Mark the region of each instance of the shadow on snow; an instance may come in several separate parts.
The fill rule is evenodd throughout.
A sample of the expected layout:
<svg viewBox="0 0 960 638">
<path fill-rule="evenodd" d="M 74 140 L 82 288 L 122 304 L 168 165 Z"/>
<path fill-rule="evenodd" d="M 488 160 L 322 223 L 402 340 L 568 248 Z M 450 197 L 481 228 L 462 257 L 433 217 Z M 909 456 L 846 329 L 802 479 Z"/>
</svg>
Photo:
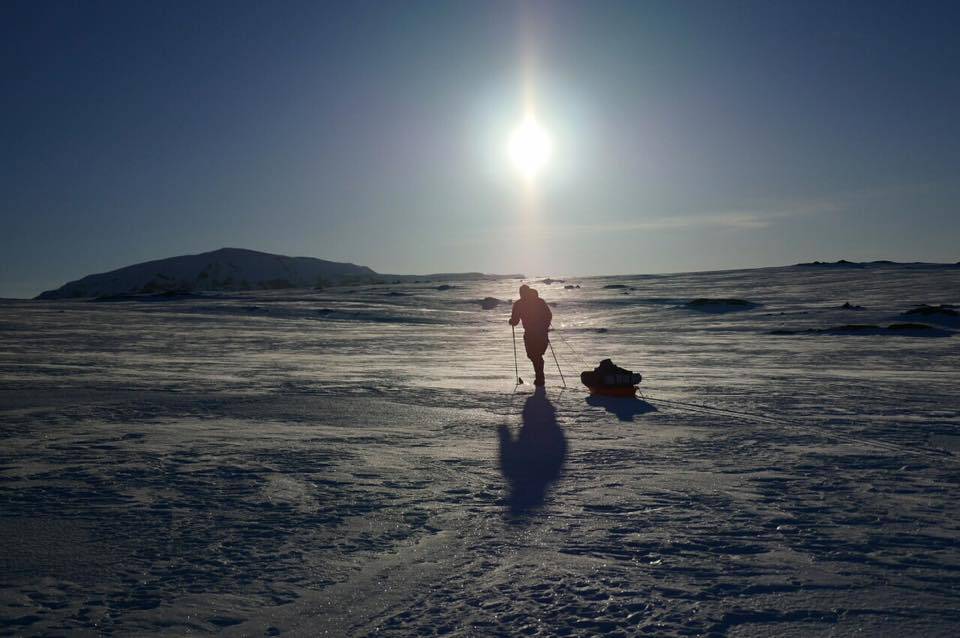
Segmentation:
<svg viewBox="0 0 960 638">
<path fill-rule="evenodd" d="M 633 421 L 634 416 L 658 411 L 656 407 L 645 401 L 635 397 L 610 397 L 591 395 L 585 399 L 588 405 L 596 407 L 601 407 L 611 413 L 616 415 L 619 420 L 627 422 Z"/>
<path fill-rule="evenodd" d="M 499 427 L 499 453 L 501 470 L 509 485 L 508 505 L 510 514 L 515 517 L 520 517 L 543 504 L 547 490 L 551 484 L 559 478 L 567 452 L 567 444 L 563 431 L 557 423 L 555 408 L 549 400 L 543 387 L 538 387 L 534 393 L 527 398 L 522 411 L 522 425 L 517 438 L 513 437 L 507 424 Z"/>
</svg>

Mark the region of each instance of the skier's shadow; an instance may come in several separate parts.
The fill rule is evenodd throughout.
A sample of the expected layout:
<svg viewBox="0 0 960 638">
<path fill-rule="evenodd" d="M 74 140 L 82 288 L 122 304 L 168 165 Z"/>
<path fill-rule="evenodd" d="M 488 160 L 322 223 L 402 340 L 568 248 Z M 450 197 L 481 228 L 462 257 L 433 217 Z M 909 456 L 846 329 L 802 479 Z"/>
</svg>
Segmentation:
<svg viewBox="0 0 960 638">
<path fill-rule="evenodd" d="M 510 515 L 520 517 L 543 504 L 549 485 L 559 478 L 567 451 L 567 443 L 563 432 L 557 422 L 555 409 L 549 400 L 543 387 L 538 387 L 532 396 L 528 397 L 522 410 L 522 426 L 515 440 L 506 424 L 499 427 L 499 453 L 501 470 L 509 485 L 508 507 Z"/>
</svg>

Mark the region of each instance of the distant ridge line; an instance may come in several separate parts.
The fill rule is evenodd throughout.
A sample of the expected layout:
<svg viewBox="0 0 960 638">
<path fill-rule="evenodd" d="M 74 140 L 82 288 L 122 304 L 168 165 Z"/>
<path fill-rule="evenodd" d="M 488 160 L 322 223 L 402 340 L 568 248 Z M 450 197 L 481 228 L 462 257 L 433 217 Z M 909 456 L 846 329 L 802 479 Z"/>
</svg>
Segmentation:
<svg viewBox="0 0 960 638">
<path fill-rule="evenodd" d="M 888 260 L 877 260 L 857 262 L 841 259 L 832 262 L 828 261 L 817 261 L 797 263 L 795 266 L 809 267 L 848 267 L 852 268 L 876 265 L 919 266 L 947 266 L 960 265 L 960 261 L 955 263 L 949 262 L 923 262 L 919 261 L 909 262 L 900 262 Z"/>
<path fill-rule="evenodd" d="M 338 262 L 309 257 L 293 257 L 240 248 L 227 247 L 208 252 L 151 260 L 123 267 L 103 273 L 91 274 L 40 294 L 35 299 L 93 298 L 106 296 L 188 292 L 262 290 L 300 288 L 320 288 L 337 285 L 373 283 L 386 283 L 386 279 L 406 281 L 420 279 L 446 280 L 457 279 L 490 279 L 513 278 L 520 275 L 486 275 L 482 273 L 450 273 L 427 275 L 397 275 L 381 274 L 368 267 L 346 262 Z"/>
</svg>

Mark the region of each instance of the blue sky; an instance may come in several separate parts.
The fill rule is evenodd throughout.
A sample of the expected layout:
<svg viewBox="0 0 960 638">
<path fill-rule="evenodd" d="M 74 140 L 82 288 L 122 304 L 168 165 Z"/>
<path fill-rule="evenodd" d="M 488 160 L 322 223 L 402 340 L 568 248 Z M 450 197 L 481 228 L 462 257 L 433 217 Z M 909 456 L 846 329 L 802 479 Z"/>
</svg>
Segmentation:
<svg viewBox="0 0 960 638">
<path fill-rule="evenodd" d="M 30 296 L 80 276 L 146 260 L 231 246 L 354 262 L 392 273 L 478 270 L 536 275 L 645 273 L 777 265 L 813 259 L 876 259 L 958 261 L 960 128 L 960 40 L 955 34 L 960 8 L 956 3 L 858 2 L 290 2 L 6 2 L 0 5 L 0 66 L 5 94 L 0 106 L 0 253 L 0 296 Z M 523 114 L 526 89 L 553 141 L 553 157 L 533 184 L 525 184 L 506 158 L 506 139 Z"/>
</svg>

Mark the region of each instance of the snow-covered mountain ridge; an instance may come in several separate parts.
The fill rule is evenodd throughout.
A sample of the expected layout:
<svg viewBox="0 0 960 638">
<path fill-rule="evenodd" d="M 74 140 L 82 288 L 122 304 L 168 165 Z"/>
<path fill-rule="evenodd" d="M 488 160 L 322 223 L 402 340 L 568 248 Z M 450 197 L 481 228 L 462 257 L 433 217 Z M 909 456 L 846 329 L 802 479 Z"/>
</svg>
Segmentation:
<svg viewBox="0 0 960 638">
<path fill-rule="evenodd" d="M 373 283 L 383 279 L 408 279 L 412 276 L 381 275 L 369 267 L 308 257 L 292 257 L 238 248 L 223 248 L 214 251 L 193 255 L 186 255 L 144 262 L 104 273 L 89 275 L 40 294 L 37 299 L 77 298 L 165 292 L 170 291 L 227 291 L 323 287 L 331 285 Z M 479 273 L 465 273 L 458 276 L 467 279 L 482 279 L 488 277 Z M 455 274 L 427 275 L 435 279 L 457 278 Z"/>
<path fill-rule="evenodd" d="M 186 255 L 144 262 L 104 273 L 90 275 L 68 283 L 57 289 L 44 292 L 37 298 L 46 299 L 92 297 L 130 293 L 151 293 L 175 290 L 203 291 L 268 289 L 321 286 L 349 279 L 369 279 L 377 275 L 368 267 L 307 257 L 291 257 L 238 248 L 223 248 L 214 251 L 193 255 Z"/>
</svg>

